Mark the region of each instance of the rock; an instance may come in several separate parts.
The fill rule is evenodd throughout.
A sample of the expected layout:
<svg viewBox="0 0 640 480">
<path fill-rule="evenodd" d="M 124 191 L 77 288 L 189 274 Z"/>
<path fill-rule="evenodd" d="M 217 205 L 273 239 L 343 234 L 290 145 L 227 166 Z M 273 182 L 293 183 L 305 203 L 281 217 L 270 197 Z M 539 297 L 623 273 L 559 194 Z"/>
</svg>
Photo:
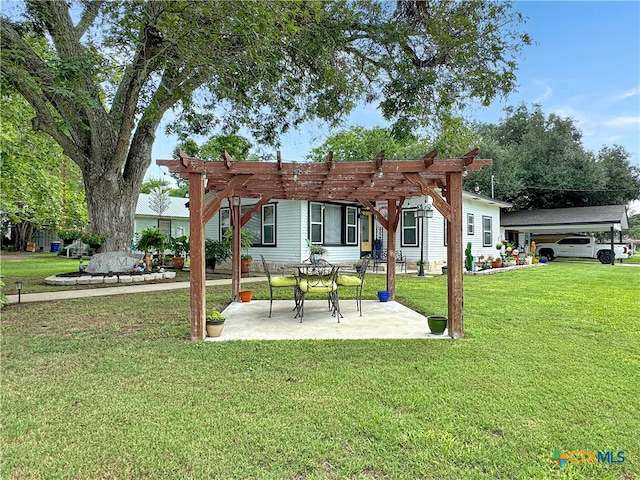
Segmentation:
<svg viewBox="0 0 640 480">
<path fill-rule="evenodd" d="M 118 273 L 130 273 L 133 269 L 142 259 L 142 255 L 136 255 L 132 253 L 122 252 L 107 252 L 103 253 L 94 254 L 86 268 L 86 272 L 93 275 L 100 274 L 108 274 L 109 272 Z"/>
</svg>

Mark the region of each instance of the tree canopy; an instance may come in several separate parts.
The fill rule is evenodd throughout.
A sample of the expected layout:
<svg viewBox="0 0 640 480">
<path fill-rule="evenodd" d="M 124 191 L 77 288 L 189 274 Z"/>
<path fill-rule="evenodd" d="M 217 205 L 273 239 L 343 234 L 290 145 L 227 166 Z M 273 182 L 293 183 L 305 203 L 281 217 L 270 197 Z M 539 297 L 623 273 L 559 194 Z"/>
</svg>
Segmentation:
<svg viewBox="0 0 640 480">
<path fill-rule="evenodd" d="M 2 15 L 0 26 L 2 81 L 9 83 L 31 104 L 35 112 L 33 127 L 50 135 L 82 172 L 92 230 L 109 234 L 104 250 L 130 249 L 136 200 L 151 159 L 151 149 L 158 126 L 168 111 L 177 117 L 176 127 L 195 134 L 209 134 L 215 126 L 230 134 L 243 125 L 259 140 L 276 146 L 280 134 L 308 119 L 318 118 L 336 125 L 360 100 L 377 104 L 396 136 L 406 135 L 417 125 L 434 122 L 473 100 L 486 105 L 496 96 L 509 94 L 516 86 L 516 58 L 522 47 L 531 41 L 520 29 L 523 20 L 509 2 L 401 0 L 397 2 L 358 0 L 291 2 L 149 0 L 127 1 L 24 1 L 24 17 Z"/>
<path fill-rule="evenodd" d="M 7 91 L 0 98 L 0 136 L 2 147 L 0 151 L 0 192 L 0 212 L 2 212 L 2 229 L 4 234 L 9 223 L 16 227 L 14 240 L 18 248 L 23 248 L 35 230 L 46 228 L 54 231 L 60 227 L 72 227 L 81 228 L 87 223 L 87 215 L 84 192 L 78 168 L 62 154 L 61 148 L 47 135 L 32 130 L 29 123 L 34 111 L 19 95 Z"/>
<path fill-rule="evenodd" d="M 545 115 L 537 105 L 530 109 L 523 105 L 506 109 L 507 117 L 499 124 L 484 124 L 478 126 L 480 156 L 493 159 L 493 166 L 469 175 L 465 181 L 465 189 L 475 188 L 476 183 L 481 193 L 488 195 L 491 191 L 491 177 L 494 176 L 494 188 L 496 197 L 514 204 L 514 209 L 554 208 L 614 204 L 625 204 L 634 199 L 640 198 L 640 170 L 630 164 L 628 152 L 621 146 L 605 146 L 596 154 L 585 149 L 582 143 L 582 134 L 571 118 L 563 118 L 555 114 Z"/>
</svg>

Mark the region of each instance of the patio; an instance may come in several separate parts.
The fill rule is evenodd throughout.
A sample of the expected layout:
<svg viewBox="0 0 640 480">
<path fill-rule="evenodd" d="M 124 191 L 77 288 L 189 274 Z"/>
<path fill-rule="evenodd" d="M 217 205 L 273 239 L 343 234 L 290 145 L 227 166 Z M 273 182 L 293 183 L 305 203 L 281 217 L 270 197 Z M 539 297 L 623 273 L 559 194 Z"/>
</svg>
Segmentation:
<svg viewBox="0 0 640 480">
<path fill-rule="evenodd" d="M 213 338 L 207 336 L 206 341 L 257 340 L 345 339 L 398 339 L 417 338 L 450 339 L 447 331 L 442 335 L 434 335 L 430 333 L 426 317 L 394 301 L 382 302 L 375 300 L 363 300 L 363 317 L 356 310 L 355 300 L 341 300 L 342 317 L 339 324 L 328 309 L 326 300 L 306 300 L 305 305 L 305 312 L 302 324 L 294 315 L 292 300 L 274 300 L 272 318 L 268 318 L 269 308 L 268 299 L 249 302 L 233 302 L 222 312 L 226 319 L 222 336 Z"/>
</svg>

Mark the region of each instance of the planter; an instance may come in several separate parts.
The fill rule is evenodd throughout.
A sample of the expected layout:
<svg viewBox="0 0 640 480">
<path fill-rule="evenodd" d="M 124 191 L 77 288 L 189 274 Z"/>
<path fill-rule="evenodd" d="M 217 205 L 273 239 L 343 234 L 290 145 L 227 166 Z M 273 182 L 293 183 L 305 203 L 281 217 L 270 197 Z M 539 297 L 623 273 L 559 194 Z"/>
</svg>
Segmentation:
<svg viewBox="0 0 640 480">
<path fill-rule="evenodd" d="M 249 273 L 251 264 L 252 263 L 252 259 L 244 259 L 242 260 L 241 261 L 241 273 Z"/>
<path fill-rule="evenodd" d="M 181 269 L 183 268 L 185 259 L 182 257 L 173 257 L 172 260 L 172 267 L 175 269 Z"/>
<path fill-rule="evenodd" d="M 242 302 L 250 302 L 252 298 L 253 292 L 251 291 L 240 291 L 239 294 L 240 298 Z"/>
<path fill-rule="evenodd" d="M 390 296 L 390 292 L 388 291 L 378 291 L 378 297 L 381 302 L 386 302 L 389 300 Z"/>
<path fill-rule="evenodd" d="M 223 331 L 224 325 L 225 320 L 206 320 L 206 329 L 208 337 L 219 337 Z"/>
<path fill-rule="evenodd" d="M 430 330 L 432 334 L 439 335 L 443 334 L 447 326 L 448 318 L 444 316 L 431 315 L 427 317 L 428 321 L 428 325 Z"/>
<path fill-rule="evenodd" d="M 500 268 L 502 264 L 502 261 L 500 260 L 494 260 L 493 262 L 492 260 L 491 267 L 494 268 Z"/>
</svg>

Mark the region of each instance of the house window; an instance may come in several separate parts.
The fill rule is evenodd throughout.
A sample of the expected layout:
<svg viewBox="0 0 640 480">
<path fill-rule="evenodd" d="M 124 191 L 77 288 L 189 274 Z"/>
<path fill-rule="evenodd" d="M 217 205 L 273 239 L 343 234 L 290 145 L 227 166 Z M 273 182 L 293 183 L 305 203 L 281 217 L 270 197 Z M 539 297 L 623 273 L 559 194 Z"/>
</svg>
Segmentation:
<svg viewBox="0 0 640 480">
<path fill-rule="evenodd" d="M 323 236 L 323 205 L 319 203 L 310 203 L 310 239 L 312 243 L 322 244 L 324 239 Z"/>
<path fill-rule="evenodd" d="M 276 241 L 275 234 L 275 204 L 262 205 L 262 245 L 275 245 Z"/>
<path fill-rule="evenodd" d="M 448 246 L 448 222 L 446 218 L 443 218 L 444 228 L 444 233 L 443 237 L 444 241 L 443 245 L 446 246 Z"/>
<path fill-rule="evenodd" d="M 470 235 L 474 235 L 474 214 L 467 214 L 467 234 Z"/>
<path fill-rule="evenodd" d="M 492 246 L 492 217 L 488 216 L 483 216 L 483 246 Z"/>
<path fill-rule="evenodd" d="M 345 210 L 346 210 L 345 219 L 346 241 L 347 245 L 357 245 L 357 208 L 353 207 L 347 206 Z"/>
<path fill-rule="evenodd" d="M 418 231 L 417 224 L 418 224 L 415 210 L 408 211 L 402 211 L 402 236 L 401 240 L 402 246 L 418 246 Z"/>
<path fill-rule="evenodd" d="M 243 228 L 253 233 L 252 246 L 267 245 L 275 245 L 276 241 L 275 204 L 268 204 L 262 206 L 259 214 L 254 213 Z M 230 213 L 230 208 L 220 208 L 220 238 L 223 238 L 227 230 L 231 228 Z M 253 208 L 253 205 L 241 206 L 241 215 L 243 215 Z"/>
<path fill-rule="evenodd" d="M 326 204 L 324 210 L 324 244 L 333 244 L 338 245 L 342 243 L 342 225 L 343 221 L 342 216 L 342 206 L 338 205 Z"/>
<path fill-rule="evenodd" d="M 158 219 L 158 230 L 163 233 L 169 236 L 171 236 L 171 220 L 167 219 Z"/>
<path fill-rule="evenodd" d="M 220 239 L 224 238 L 225 232 L 231 227 L 230 218 L 230 208 L 221 208 L 219 212 L 220 212 Z"/>
</svg>

